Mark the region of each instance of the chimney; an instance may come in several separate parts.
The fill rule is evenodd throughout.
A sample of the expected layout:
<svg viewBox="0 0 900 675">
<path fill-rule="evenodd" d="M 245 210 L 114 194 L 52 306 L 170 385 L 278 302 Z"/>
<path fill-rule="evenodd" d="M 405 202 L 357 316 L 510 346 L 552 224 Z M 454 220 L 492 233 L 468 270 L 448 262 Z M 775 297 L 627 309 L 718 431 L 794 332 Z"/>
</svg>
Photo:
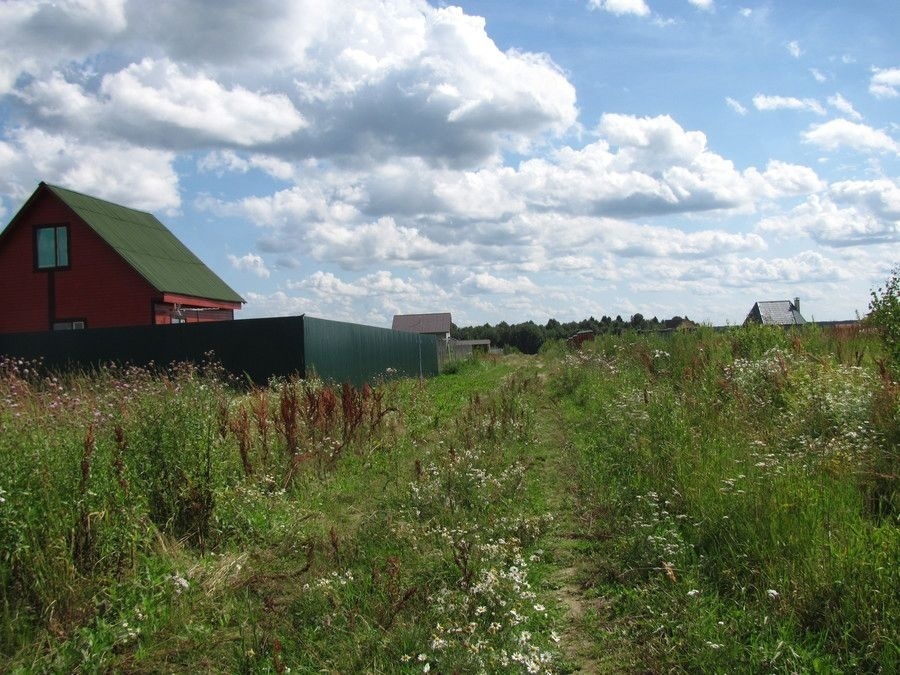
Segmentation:
<svg viewBox="0 0 900 675">
<path fill-rule="evenodd" d="M 794 300 L 794 306 L 795 310 L 799 312 L 800 310 L 800 301 L 799 297 L 795 297 Z"/>
</svg>

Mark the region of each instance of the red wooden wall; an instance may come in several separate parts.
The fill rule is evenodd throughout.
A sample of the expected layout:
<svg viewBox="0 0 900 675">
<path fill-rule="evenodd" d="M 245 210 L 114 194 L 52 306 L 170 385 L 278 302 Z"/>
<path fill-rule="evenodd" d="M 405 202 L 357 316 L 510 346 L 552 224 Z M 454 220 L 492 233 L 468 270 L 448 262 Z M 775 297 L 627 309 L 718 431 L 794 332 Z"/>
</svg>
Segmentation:
<svg viewBox="0 0 900 675">
<path fill-rule="evenodd" d="M 48 286 L 51 273 L 54 277 L 55 295 L 55 321 L 84 320 L 88 328 L 152 324 L 155 320 L 154 303 L 163 301 L 163 296 L 148 283 L 66 205 L 48 191 L 43 191 L 19 217 L 0 240 L 0 332 L 42 331 L 51 329 L 48 302 Z M 69 268 L 51 272 L 34 270 L 34 227 L 51 224 L 69 224 Z M 200 320 L 212 319 L 211 315 Z"/>
</svg>

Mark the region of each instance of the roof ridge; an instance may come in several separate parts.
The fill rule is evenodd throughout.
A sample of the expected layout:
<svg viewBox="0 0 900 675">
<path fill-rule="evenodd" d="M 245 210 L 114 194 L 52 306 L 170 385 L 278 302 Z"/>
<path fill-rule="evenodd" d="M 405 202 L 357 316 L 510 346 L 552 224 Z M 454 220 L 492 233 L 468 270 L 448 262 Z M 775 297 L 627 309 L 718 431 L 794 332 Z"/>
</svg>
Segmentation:
<svg viewBox="0 0 900 675">
<path fill-rule="evenodd" d="M 231 302 L 245 302 L 242 297 L 211 269 L 153 214 L 62 187 L 41 182 L 47 191 L 65 204 L 157 291 L 176 293 Z"/>
<path fill-rule="evenodd" d="M 85 193 L 62 186 L 41 181 L 41 185 L 56 190 L 61 190 L 97 202 L 101 202 L 107 205 L 114 207 L 131 211 L 156 218 L 151 212 L 124 205 L 99 197 Z"/>
</svg>

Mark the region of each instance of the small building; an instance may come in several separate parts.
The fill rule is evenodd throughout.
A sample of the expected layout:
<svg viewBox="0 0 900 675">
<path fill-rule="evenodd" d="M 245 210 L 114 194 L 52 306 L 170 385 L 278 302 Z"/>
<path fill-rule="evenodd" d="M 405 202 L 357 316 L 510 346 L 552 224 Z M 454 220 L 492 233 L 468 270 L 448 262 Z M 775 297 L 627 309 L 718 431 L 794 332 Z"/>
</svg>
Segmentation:
<svg viewBox="0 0 900 675">
<path fill-rule="evenodd" d="M 457 359 L 473 357 L 475 353 L 486 354 L 490 353 L 491 343 L 489 339 L 482 339 L 460 340 L 450 339 L 450 345 L 452 356 Z"/>
<path fill-rule="evenodd" d="M 402 315 L 394 315 L 391 329 L 402 331 L 434 335 L 440 340 L 449 341 L 452 328 L 451 312 L 445 313 L 412 314 Z"/>
<path fill-rule="evenodd" d="M 795 298 L 793 302 L 787 300 L 775 301 L 762 301 L 755 303 L 744 321 L 744 326 L 753 323 L 765 325 L 790 326 L 806 324 L 806 321 L 800 313 L 800 298 Z"/>
<path fill-rule="evenodd" d="M 244 300 L 201 261 L 153 215 L 42 182 L 0 235 L 0 333 L 216 321 L 233 319 Z"/>
<path fill-rule="evenodd" d="M 583 343 L 587 341 L 594 341 L 595 337 L 595 332 L 592 330 L 581 330 L 568 338 L 567 341 L 568 346 L 572 348 L 580 348 Z"/>
<path fill-rule="evenodd" d="M 441 367 L 452 359 L 451 342 L 450 336 L 452 328 L 451 313 L 436 313 L 397 315 L 393 317 L 392 330 L 416 333 L 435 336 L 437 340 L 437 357 Z"/>
</svg>

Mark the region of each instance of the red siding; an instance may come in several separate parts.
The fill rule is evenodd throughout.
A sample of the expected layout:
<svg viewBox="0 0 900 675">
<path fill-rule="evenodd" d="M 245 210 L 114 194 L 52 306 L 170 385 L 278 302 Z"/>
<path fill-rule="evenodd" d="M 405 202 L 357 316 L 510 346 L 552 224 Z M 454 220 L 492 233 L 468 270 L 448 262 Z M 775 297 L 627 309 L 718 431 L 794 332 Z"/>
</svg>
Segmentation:
<svg viewBox="0 0 900 675">
<path fill-rule="evenodd" d="M 0 246 L 0 331 L 11 332 L 31 330 L 44 330 L 48 329 L 47 288 L 47 273 L 34 274 L 32 221 L 29 220 L 27 224 L 5 233 Z M 50 218 L 53 214 L 47 213 L 45 217 Z"/>
<path fill-rule="evenodd" d="M 34 270 L 33 228 L 39 224 L 69 224 L 70 269 L 54 271 L 56 304 L 55 316 L 56 320 L 85 319 L 89 328 L 128 325 L 145 325 L 151 323 L 153 299 L 162 297 L 63 202 L 45 190 L 16 220 L 11 231 L 5 233 L 0 243 L 0 305 L 4 310 L 0 316 L 0 332 L 42 331 L 50 328 L 48 301 L 48 272 Z"/>
</svg>

